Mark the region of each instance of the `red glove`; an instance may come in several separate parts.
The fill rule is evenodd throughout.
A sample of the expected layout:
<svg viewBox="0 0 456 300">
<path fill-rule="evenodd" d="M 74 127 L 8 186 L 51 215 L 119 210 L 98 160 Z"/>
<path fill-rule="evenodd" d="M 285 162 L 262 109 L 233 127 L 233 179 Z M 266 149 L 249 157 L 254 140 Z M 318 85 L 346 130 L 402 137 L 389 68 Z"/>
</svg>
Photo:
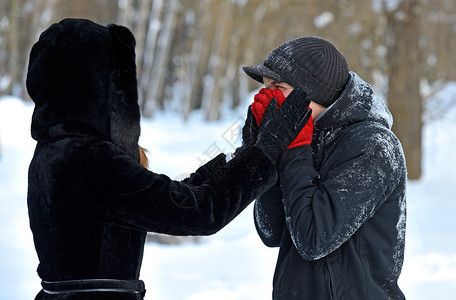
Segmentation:
<svg viewBox="0 0 456 300">
<path fill-rule="evenodd" d="M 278 89 L 272 90 L 268 88 L 262 88 L 254 97 L 254 101 L 251 105 L 252 111 L 254 115 L 258 126 L 262 119 L 263 114 L 272 98 L 276 98 L 278 106 L 277 110 L 283 102 L 284 102 L 285 98 L 282 92 Z"/>
<path fill-rule="evenodd" d="M 310 145 L 312 141 L 313 133 L 314 129 L 314 125 L 313 120 L 311 115 L 309 119 L 309 120 L 300 132 L 296 138 L 287 148 L 288 149 L 301 146 L 304 145 Z"/>
<path fill-rule="evenodd" d="M 280 106 L 284 102 L 285 98 L 282 92 L 278 89 L 272 90 L 268 88 L 262 88 L 254 97 L 254 101 L 251 105 L 251 108 L 257 122 L 258 126 L 262 120 L 263 114 L 272 98 L 276 98 L 278 105 L 278 110 Z M 287 149 L 305 145 L 311 144 L 314 129 L 313 120 L 311 116 L 309 120 L 293 142 L 287 147 Z"/>
</svg>

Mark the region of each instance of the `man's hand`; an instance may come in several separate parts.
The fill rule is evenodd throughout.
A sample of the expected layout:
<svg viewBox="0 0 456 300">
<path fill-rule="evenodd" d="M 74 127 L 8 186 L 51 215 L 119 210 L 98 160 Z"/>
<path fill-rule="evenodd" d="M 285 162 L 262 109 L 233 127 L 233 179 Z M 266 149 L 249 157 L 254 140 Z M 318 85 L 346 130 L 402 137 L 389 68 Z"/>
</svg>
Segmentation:
<svg viewBox="0 0 456 300">
<path fill-rule="evenodd" d="M 272 90 L 268 88 L 262 88 L 254 97 L 254 102 L 250 105 L 258 125 L 263 117 L 264 112 L 266 109 L 271 99 L 276 98 L 277 100 L 278 108 L 284 102 L 285 98 L 282 92 L 278 89 Z M 288 149 L 304 145 L 310 145 L 312 140 L 314 128 L 312 116 L 309 120 L 293 142 L 287 147 Z"/>
<path fill-rule="evenodd" d="M 275 164 L 285 149 L 296 137 L 311 117 L 311 109 L 308 108 L 311 100 L 306 91 L 296 88 L 290 94 L 277 111 L 277 100 L 273 98 L 264 112 L 258 131 L 258 138 L 255 145 L 266 153 Z"/>
<path fill-rule="evenodd" d="M 266 88 L 262 88 L 254 97 L 254 102 L 249 106 L 245 123 L 242 129 L 242 145 L 243 147 L 251 145 L 254 145 L 257 139 L 258 131 L 258 126 L 263 116 L 264 112 L 268 106 L 271 99 L 276 98 L 278 102 L 277 110 L 286 98 L 284 96 L 280 90 L 273 90 Z"/>
<path fill-rule="evenodd" d="M 277 100 L 278 108 L 277 106 L 277 110 L 283 102 L 284 102 L 285 98 L 282 92 L 278 89 L 272 90 L 268 88 L 262 88 L 254 97 L 254 101 L 251 105 L 251 107 L 258 126 L 259 125 L 263 117 L 264 112 L 268 106 L 270 101 L 274 98 Z"/>
</svg>

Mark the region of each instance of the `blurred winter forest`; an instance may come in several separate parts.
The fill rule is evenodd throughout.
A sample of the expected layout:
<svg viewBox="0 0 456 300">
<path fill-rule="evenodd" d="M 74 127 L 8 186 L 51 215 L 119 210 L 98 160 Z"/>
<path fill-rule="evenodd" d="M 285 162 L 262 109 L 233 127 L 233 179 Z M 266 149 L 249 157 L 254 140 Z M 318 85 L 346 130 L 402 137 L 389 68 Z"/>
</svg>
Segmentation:
<svg viewBox="0 0 456 300">
<path fill-rule="evenodd" d="M 421 126 L 429 118 L 438 118 L 442 111 L 423 114 L 427 99 L 449 81 L 456 81 L 456 1 L 450 0 L 221 0 L 0 0 L 0 96 L 10 94 L 29 101 L 24 85 L 28 56 L 31 46 L 38 38 L 40 33 L 51 24 L 67 17 L 88 18 L 100 24 L 116 23 L 129 27 L 135 35 L 141 108 L 144 117 L 153 117 L 155 110 L 172 109 L 186 119 L 193 110 L 203 110 L 208 121 L 218 119 L 222 111 L 237 107 L 249 92 L 260 87 L 241 72 L 241 65 L 261 64 L 273 48 L 287 40 L 306 35 L 316 35 L 332 41 L 347 58 L 350 68 L 372 84 L 376 92 L 386 100 L 395 118 L 394 130 L 403 143 L 411 179 L 419 179 L 421 172 Z"/>
</svg>

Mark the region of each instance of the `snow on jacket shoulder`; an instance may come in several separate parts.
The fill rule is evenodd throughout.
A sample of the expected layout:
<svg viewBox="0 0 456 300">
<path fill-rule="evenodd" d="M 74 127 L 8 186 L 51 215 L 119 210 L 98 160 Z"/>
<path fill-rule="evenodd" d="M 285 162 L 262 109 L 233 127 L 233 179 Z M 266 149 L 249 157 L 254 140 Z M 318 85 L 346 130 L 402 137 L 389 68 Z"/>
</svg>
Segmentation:
<svg viewBox="0 0 456 300">
<path fill-rule="evenodd" d="M 262 201 L 265 197 L 260 197 L 255 206 L 257 229 L 265 242 L 265 220 L 275 220 L 275 224 L 282 222 L 281 247 L 274 280 L 274 299 L 400 299 L 404 297 L 396 284 L 402 266 L 405 232 L 405 195 L 406 173 L 404 157 L 400 143 L 390 129 L 392 122 L 391 115 L 381 100 L 374 96 L 371 87 L 352 72 L 351 78 L 339 99 L 316 120 L 312 147 L 306 146 L 287 150 L 282 157 L 279 169 L 284 211 L 272 216 L 264 206 L 271 206 Z"/>
</svg>

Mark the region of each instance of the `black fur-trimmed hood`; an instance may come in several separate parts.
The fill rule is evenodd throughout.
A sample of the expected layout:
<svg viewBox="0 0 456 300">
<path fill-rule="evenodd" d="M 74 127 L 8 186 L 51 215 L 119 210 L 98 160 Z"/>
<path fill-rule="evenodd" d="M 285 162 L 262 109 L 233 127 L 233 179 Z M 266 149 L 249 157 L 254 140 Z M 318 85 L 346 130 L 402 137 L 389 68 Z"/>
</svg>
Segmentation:
<svg viewBox="0 0 456 300">
<path fill-rule="evenodd" d="M 139 160 L 138 143 L 140 131 L 140 115 L 138 103 L 135 57 L 135 39 L 131 32 L 125 27 L 112 24 L 104 26 L 82 19 L 65 19 L 50 26 L 40 37 L 31 50 L 26 83 L 28 92 L 35 104 L 31 127 L 32 137 L 38 141 L 52 140 L 56 134 L 62 134 L 61 128 L 79 131 L 88 129 L 95 131 L 105 139 L 113 142 L 135 159 Z"/>
</svg>

